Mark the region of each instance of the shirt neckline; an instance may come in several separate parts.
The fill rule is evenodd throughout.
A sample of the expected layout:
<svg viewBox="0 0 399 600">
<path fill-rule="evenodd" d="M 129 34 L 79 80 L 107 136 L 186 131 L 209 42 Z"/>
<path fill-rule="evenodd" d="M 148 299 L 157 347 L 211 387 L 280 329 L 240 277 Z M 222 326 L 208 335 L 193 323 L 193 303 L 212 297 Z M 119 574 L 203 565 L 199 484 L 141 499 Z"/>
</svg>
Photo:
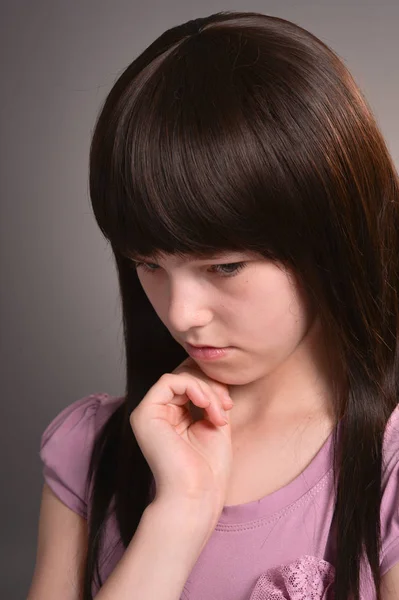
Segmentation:
<svg viewBox="0 0 399 600">
<path fill-rule="evenodd" d="M 317 453 L 312 460 L 298 476 L 290 482 L 277 490 L 268 494 L 260 499 L 236 505 L 225 505 L 223 508 L 219 518 L 218 524 L 238 524 L 262 518 L 268 517 L 292 504 L 317 485 L 318 482 L 332 469 L 333 449 L 333 436 L 335 429 L 339 428 L 340 422 L 333 429 Z"/>
</svg>

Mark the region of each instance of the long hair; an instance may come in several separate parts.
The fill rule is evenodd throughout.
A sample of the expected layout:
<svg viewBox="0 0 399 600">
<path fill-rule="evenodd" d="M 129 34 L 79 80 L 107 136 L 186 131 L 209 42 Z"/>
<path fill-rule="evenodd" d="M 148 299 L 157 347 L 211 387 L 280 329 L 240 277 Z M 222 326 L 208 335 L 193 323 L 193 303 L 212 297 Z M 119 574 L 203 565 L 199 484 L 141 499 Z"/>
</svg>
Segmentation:
<svg viewBox="0 0 399 600">
<path fill-rule="evenodd" d="M 335 416 L 342 424 L 341 434 L 334 433 L 334 529 L 336 533 L 335 600 L 359 599 L 359 568 L 364 556 L 370 567 L 379 600 L 381 577 L 379 570 L 382 449 L 385 426 L 398 401 L 398 342 L 399 178 L 367 101 L 338 55 L 311 33 L 286 20 L 253 12 L 224 11 L 171 28 L 158 37 L 122 72 L 109 93 L 97 118 L 90 149 L 90 195 L 96 222 L 112 248 L 117 270 L 122 307 L 126 361 L 126 397 L 100 432 L 94 446 L 88 479 L 93 481 L 87 562 L 85 571 L 84 600 L 90 600 L 93 577 L 99 577 L 98 561 L 106 522 L 112 500 L 121 540 L 125 549 L 133 537 L 147 503 L 152 473 L 134 437 L 129 421 L 130 414 L 163 373 L 170 372 L 188 356 L 159 319 L 140 284 L 131 257 L 137 255 L 154 257 L 164 253 L 205 258 L 220 250 L 251 250 L 292 269 L 316 305 L 331 356 Z"/>
</svg>

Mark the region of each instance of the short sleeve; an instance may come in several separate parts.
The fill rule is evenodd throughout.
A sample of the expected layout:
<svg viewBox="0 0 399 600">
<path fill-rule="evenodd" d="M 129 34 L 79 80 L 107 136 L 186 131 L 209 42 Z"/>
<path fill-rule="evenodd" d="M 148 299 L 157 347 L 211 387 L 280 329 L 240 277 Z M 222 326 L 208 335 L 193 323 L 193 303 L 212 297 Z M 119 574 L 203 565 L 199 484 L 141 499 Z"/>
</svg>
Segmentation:
<svg viewBox="0 0 399 600">
<path fill-rule="evenodd" d="M 382 544 L 380 566 L 381 575 L 383 575 L 399 562 L 399 408 L 397 407 L 391 416 L 387 425 L 384 442 L 384 456 L 385 464 L 383 469 L 382 488 L 381 511 L 381 534 Z"/>
<path fill-rule="evenodd" d="M 43 464 L 43 476 L 45 481 L 60 500 L 75 512 L 87 519 L 87 502 L 86 487 L 89 464 L 95 438 L 99 425 L 98 414 L 103 406 L 111 398 L 106 394 L 93 394 L 77 400 L 65 408 L 51 421 L 42 434 L 39 454 Z"/>
</svg>

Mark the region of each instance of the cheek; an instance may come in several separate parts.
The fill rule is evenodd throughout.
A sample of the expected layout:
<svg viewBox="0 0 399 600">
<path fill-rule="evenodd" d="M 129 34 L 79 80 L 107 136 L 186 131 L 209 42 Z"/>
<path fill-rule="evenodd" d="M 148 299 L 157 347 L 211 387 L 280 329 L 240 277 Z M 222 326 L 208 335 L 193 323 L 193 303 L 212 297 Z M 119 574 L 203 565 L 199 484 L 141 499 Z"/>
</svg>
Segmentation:
<svg viewBox="0 0 399 600">
<path fill-rule="evenodd" d="M 252 311 L 248 316 L 248 323 L 251 335 L 254 340 L 258 340 L 259 346 L 265 348 L 265 345 L 276 350 L 280 347 L 282 351 L 295 347 L 305 334 L 310 325 L 310 316 L 307 308 L 301 297 L 295 294 L 295 292 L 288 290 L 283 293 L 269 294 L 265 294 L 258 302 L 257 309 Z"/>
</svg>

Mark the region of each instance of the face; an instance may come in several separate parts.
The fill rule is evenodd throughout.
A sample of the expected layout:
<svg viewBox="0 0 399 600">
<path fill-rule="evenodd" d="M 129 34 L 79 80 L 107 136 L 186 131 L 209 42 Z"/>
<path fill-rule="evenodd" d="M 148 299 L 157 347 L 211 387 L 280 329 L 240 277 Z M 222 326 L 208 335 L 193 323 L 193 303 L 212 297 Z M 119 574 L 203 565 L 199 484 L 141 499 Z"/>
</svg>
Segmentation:
<svg viewBox="0 0 399 600">
<path fill-rule="evenodd" d="M 194 358 L 200 368 L 210 377 L 227 384 L 243 386 L 266 376 L 290 357 L 300 344 L 310 327 L 313 318 L 307 300 L 293 275 L 264 257 L 253 253 L 225 252 L 209 260 L 181 259 L 169 255 L 155 263 L 146 258 L 144 263 L 137 263 L 137 273 L 143 289 L 157 314 L 175 340 L 183 346 L 187 343 L 220 347 L 232 347 L 224 357 L 211 361 Z M 239 271 L 234 274 L 234 268 L 242 266 Z"/>
</svg>

